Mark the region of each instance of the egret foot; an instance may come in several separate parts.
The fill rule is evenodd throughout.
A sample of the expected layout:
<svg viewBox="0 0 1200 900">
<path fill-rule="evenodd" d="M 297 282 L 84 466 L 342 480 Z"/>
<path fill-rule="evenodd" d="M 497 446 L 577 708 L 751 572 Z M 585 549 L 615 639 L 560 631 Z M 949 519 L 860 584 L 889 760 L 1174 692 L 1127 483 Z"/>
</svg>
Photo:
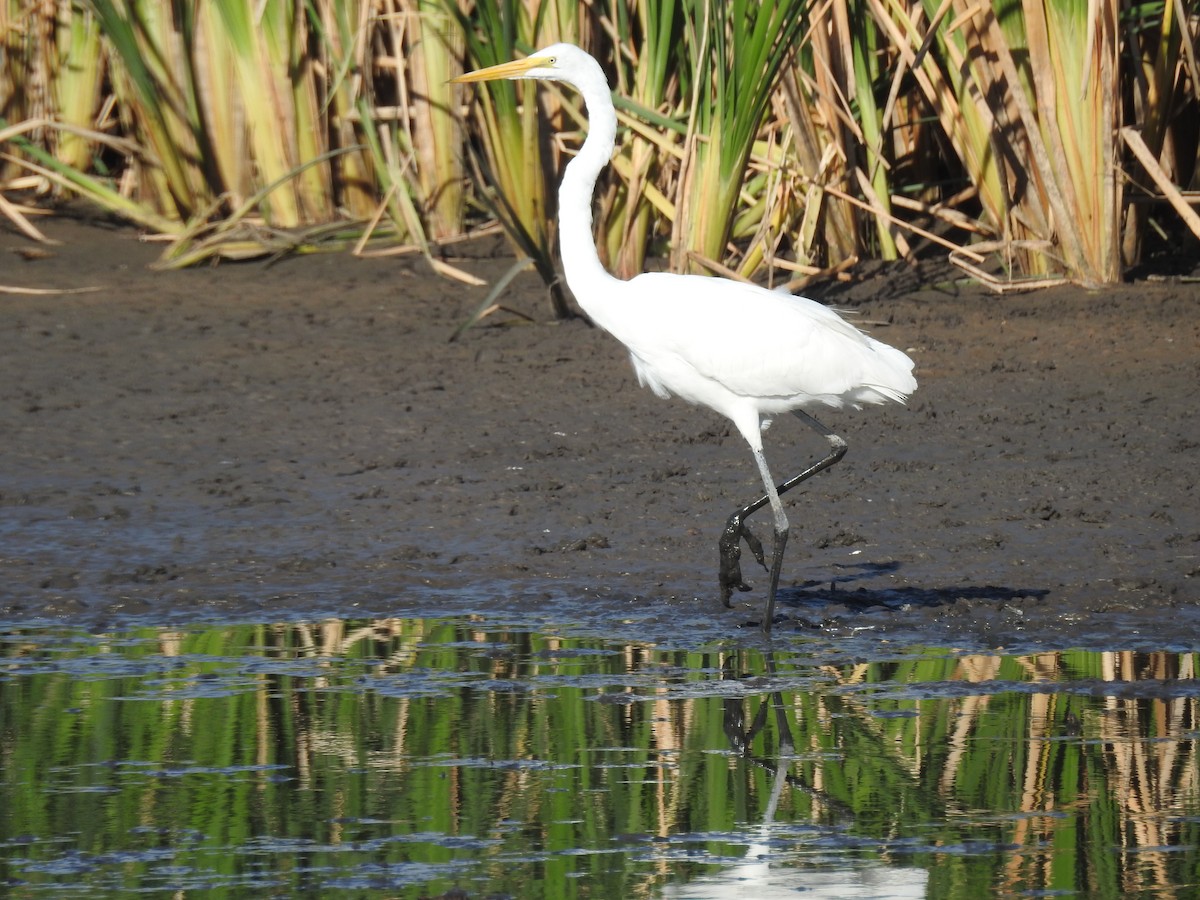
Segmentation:
<svg viewBox="0 0 1200 900">
<path fill-rule="evenodd" d="M 788 538 L 788 529 L 785 525 L 782 529 L 777 528 L 774 534 L 773 556 L 770 571 L 770 580 L 767 600 L 761 625 L 761 629 L 765 635 L 770 635 L 774 623 L 776 599 L 784 552 Z"/>
<path fill-rule="evenodd" d="M 743 581 L 740 564 L 741 550 L 740 544 L 743 539 L 758 563 L 766 568 L 763 544 L 744 524 L 741 511 L 737 511 L 729 518 L 719 542 L 720 563 L 719 568 L 719 581 L 723 603 L 727 608 L 732 606 L 730 599 L 733 591 L 749 591 L 752 587 Z"/>
</svg>

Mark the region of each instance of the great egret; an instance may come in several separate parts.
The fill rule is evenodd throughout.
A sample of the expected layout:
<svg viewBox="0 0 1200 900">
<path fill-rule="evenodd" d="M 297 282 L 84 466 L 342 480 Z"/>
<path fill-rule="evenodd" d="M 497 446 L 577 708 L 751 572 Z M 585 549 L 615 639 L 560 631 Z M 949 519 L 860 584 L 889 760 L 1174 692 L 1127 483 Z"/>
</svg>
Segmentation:
<svg viewBox="0 0 1200 900">
<path fill-rule="evenodd" d="M 640 382 L 663 399 L 674 395 L 727 416 L 750 445 L 767 493 L 729 516 L 719 543 L 719 585 L 727 608 L 733 589 L 749 590 L 740 573 L 741 540 L 745 540 L 758 562 L 765 566 L 762 544 L 745 526 L 745 518 L 769 502 L 774 516 L 773 554 L 762 631 L 771 631 L 782 560 L 789 527 L 779 495 L 842 459 L 847 443 L 803 410 L 815 406 L 842 407 L 903 401 L 917 388 L 909 356 L 864 334 L 831 310 L 811 300 L 722 278 L 664 273 L 644 273 L 626 282 L 608 274 L 599 260 L 592 231 L 592 197 L 596 181 L 614 151 L 617 121 L 607 80 L 597 61 L 575 45 L 557 42 L 523 59 L 469 72 L 452 80 L 460 83 L 507 79 L 538 79 L 564 82 L 582 94 L 589 118 L 588 136 L 576 157 L 566 166 L 559 189 L 559 242 L 567 284 L 589 318 L 627 347 Z M 790 411 L 828 440 L 829 454 L 776 487 L 763 452 L 762 435 L 774 416 Z"/>
</svg>

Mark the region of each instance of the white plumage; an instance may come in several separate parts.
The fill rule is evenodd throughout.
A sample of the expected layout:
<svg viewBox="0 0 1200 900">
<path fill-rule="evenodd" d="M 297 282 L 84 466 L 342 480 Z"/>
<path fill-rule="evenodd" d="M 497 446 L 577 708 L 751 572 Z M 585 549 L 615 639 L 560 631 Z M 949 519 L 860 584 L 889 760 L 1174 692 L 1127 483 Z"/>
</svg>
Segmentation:
<svg viewBox="0 0 1200 900">
<path fill-rule="evenodd" d="M 679 361 L 685 368 L 675 379 L 663 379 L 663 387 L 672 394 L 719 409 L 713 401 L 689 396 L 698 379 L 706 387 L 716 386 L 735 399 L 753 399 L 763 414 L 775 414 L 796 408 L 823 405 L 835 408 L 902 399 L 917 386 L 911 375 L 912 362 L 904 354 L 865 335 L 828 308 L 810 300 L 723 279 L 650 272 L 627 282 L 631 291 L 646 299 L 635 327 L 620 323 L 609 330 L 629 348 L 645 384 L 654 387 L 656 366 Z"/>
<path fill-rule="evenodd" d="M 566 167 L 559 192 L 559 239 L 567 283 L 587 316 L 627 346 L 640 382 L 661 397 L 675 396 L 726 415 L 750 445 L 765 485 L 765 495 L 730 515 L 721 538 L 719 581 L 726 606 L 733 589 L 746 590 L 740 571 L 740 543 L 744 538 L 759 562 L 765 561 L 761 544 L 744 526 L 745 518 L 769 502 L 773 510 L 775 530 L 769 590 L 762 628 L 770 632 L 788 523 L 778 495 L 842 458 L 846 443 L 803 410 L 819 406 L 837 408 L 902 401 L 917 388 L 911 360 L 903 353 L 864 334 L 828 308 L 813 301 L 722 278 L 649 272 L 625 282 L 610 275 L 599 261 L 592 232 L 592 196 L 599 173 L 612 157 L 617 122 L 607 81 L 597 61 L 576 46 L 562 43 L 544 48 L 528 58 L 472 72 L 454 80 L 464 82 L 520 78 L 558 80 L 581 92 L 589 115 L 589 134 L 578 154 Z M 790 410 L 828 439 L 831 453 L 776 488 L 762 452 L 762 430 L 772 417 Z"/>
</svg>

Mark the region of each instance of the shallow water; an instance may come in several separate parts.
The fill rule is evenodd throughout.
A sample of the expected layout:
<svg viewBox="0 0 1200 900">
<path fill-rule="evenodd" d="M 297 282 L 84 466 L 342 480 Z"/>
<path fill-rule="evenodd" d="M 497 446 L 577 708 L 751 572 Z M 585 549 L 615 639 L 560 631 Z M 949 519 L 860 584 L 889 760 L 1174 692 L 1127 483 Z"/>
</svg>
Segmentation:
<svg viewBox="0 0 1200 900">
<path fill-rule="evenodd" d="M 665 646 L 464 616 L 131 629 L 103 634 L 12 625 L 0 634 L 0 890 L 10 896 L 220 896 L 425 897 L 458 890 L 470 897 L 806 897 L 1191 896 L 1200 888 L 1197 653 L 1060 651 L 1021 655 L 964 653 L 936 647 L 886 647 L 864 663 L 826 642 L 777 640 L 772 651 L 728 644 Z"/>
</svg>

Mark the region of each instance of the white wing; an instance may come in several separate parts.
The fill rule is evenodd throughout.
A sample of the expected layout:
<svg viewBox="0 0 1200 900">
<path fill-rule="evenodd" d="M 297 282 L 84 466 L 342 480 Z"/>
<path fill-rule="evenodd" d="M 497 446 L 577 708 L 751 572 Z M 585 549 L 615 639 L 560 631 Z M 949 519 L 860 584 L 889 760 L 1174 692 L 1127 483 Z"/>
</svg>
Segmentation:
<svg viewBox="0 0 1200 900">
<path fill-rule="evenodd" d="M 758 398 L 763 412 L 776 412 L 815 402 L 835 406 L 902 400 L 916 388 L 912 361 L 904 354 L 865 335 L 828 308 L 813 301 L 720 278 L 648 273 L 623 284 L 628 296 L 608 307 L 600 323 L 628 346 L 641 379 L 656 391 L 715 406 L 713 394 L 722 390 L 741 398 Z"/>
</svg>

